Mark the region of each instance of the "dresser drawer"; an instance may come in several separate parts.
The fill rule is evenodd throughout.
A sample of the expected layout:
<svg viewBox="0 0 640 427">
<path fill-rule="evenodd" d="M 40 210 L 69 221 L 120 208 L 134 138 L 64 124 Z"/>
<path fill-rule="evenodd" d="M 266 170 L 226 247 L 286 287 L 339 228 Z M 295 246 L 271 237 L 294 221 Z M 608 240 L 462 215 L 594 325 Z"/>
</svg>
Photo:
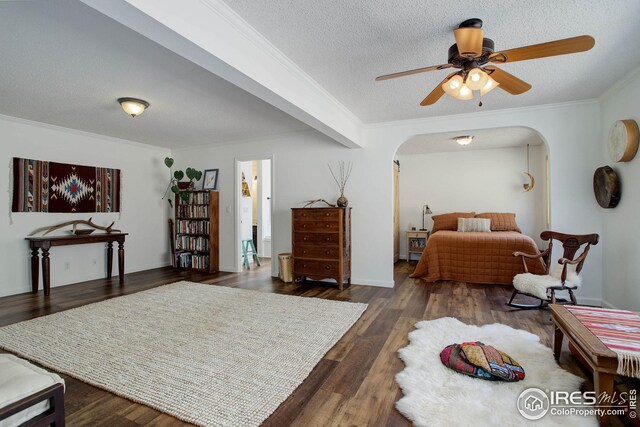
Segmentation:
<svg viewBox="0 0 640 427">
<path fill-rule="evenodd" d="M 316 221 L 296 221 L 294 224 L 294 231 L 303 232 L 309 231 L 312 232 L 320 232 L 324 231 L 329 232 L 338 232 L 339 228 L 339 221 L 322 221 L 318 220 Z"/>
<path fill-rule="evenodd" d="M 299 209 L 293 210 L 293 216 L 294 222 L 297 220 L 317 220 L 338 221 L 341 213 L 339 209 L 328 209 Z"/>
<path fill-rule="evenodd" d="M 320 276 L 324 275 L 331 276 L 339 274 L 339 262 L 337 261 L 304 260 L 295 258 L 293 261 L 293 271 L 294 275 L 309 275 Z"/>
<path fill-rule="evenodd" d="M 293 243 L 295 247 L 300 246 L 314 245 L 329 246 L 336 246 L 340 243 L 339 240 L 340 238 L 339 233 L 319 233 L 297 232 L 294 231 Z"/>
<path fill-rule="evenodd" d="M 302 245 L 300 246 L 294 246 L 294 256 L 297 258 L 304 258 L 327 259 L 339 259 L 339 247 L 321 246 Z"/>
</svg>

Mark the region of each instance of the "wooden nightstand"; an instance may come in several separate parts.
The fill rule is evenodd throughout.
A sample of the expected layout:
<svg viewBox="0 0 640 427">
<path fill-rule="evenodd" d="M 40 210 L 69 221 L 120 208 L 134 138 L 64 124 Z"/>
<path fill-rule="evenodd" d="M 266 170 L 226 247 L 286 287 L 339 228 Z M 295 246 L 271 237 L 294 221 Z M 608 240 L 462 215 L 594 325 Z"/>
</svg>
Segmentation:
<svg viewBox="0 0 640 427">
<path fill-rule="evenodd" d="M 410 262 L 412 254 L 416 254 L 421 255 L 426 245 L 427 240 L 431 232 L 427 230 L 422 231 L 418 230 L 406 230 L 407 248 L 407 261 Z"/>
</svg>

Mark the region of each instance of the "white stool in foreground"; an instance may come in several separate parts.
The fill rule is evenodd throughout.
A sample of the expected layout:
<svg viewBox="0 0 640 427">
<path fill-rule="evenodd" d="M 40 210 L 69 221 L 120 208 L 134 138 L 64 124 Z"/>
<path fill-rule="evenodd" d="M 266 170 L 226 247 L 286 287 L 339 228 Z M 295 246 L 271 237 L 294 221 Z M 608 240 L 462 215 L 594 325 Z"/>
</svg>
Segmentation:
<svg viewBox="0 0 640 427">
<path fill-rule="evenodd" d="M 57 374 L 51 373 L 13 355 L 9 354 L 0 354 L 0 427 L 27 426 L 45 426 L 52 425 L 58 427 L 64 427 L 65 423 L 64 408 L 64 380 Z"/>
</svg>

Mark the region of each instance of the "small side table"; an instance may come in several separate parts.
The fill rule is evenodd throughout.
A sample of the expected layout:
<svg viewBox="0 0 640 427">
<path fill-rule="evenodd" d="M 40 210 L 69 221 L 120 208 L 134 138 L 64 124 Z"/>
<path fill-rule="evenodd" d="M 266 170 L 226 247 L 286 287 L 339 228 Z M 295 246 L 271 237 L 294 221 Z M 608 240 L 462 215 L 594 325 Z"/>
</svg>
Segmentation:
<svg viewBox="0 0 640 427">
<path fill-rule="evenodd" d="M 406 230 L 407 248 L 407 262 L 411 261 L 411 254 L 417 254 L 421 255 L 426 246 L 427 240 L 431 232 L 427 230 Z"/>
<path fill-rule="evenodd" d="M 617 355 L 604 344 L 564 306 L 555 304 L 549 304 L 552 314 L 552 319 L 554 326 L 554 335 L 553 350 L 555 359 L 559 360 L 562 347 L 563 336 L 567 338 L 574 346 L 582 357 L 589 365 L 593 371 L 593 380 L 596 396 L 606 392 L 608 396 L 613 396 L 613 379 L 616 374 L 618 362 Z M 600 425 L 608 425 L 608 417 L 599 416 Z M 605 400 L 599 406 L 605 410 L 611 402 Z"/>
</svg>

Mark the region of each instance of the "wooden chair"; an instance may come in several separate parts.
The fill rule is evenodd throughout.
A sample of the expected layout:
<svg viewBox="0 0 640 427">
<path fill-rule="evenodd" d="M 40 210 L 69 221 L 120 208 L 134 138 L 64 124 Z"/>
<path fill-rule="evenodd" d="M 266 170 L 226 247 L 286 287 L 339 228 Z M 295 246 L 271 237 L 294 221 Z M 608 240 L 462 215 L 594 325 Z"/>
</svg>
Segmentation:
<svg viewBox="0 0 640 427">
<path fill-rule="evenodd" d="M 521 257 L 523 273 L 514 276 L 513 283 L 515 289 L 507 305 L 518 308 L 543 308 L 549 303 L 553 304 L 560 303 L 577 305 L 577 302 L 573 291 L 581 285 L 581 279 L 579 275 L 589 251 L 591 245 L 596 245 L 599 240 L 599 234 L 573 235 L 550 231 L 544 231 L 540 236 L 542 240 L 549 241 L 548 248 L 544 251 L 534 255 L 516 251 L 512 255 Z M 558 260 L 559 267 L 554 271 L 550 271 L 552 259 L 553 239 L 561 242 L 564 250 L 563 257 Z M 526 260 L 542 259 L 546 270 L 546 275 L 535 275 L 528 272 Z M 518 293 L 539 299 L 541 304 L 535 305 L 529 305 L 512 303 Z M 555 291 L 568 291 L 570 301 L 556 298 Z M 580 255 L 576 257 L 576 253 L 584 245 L 586 245 Z"/>
</svg>

